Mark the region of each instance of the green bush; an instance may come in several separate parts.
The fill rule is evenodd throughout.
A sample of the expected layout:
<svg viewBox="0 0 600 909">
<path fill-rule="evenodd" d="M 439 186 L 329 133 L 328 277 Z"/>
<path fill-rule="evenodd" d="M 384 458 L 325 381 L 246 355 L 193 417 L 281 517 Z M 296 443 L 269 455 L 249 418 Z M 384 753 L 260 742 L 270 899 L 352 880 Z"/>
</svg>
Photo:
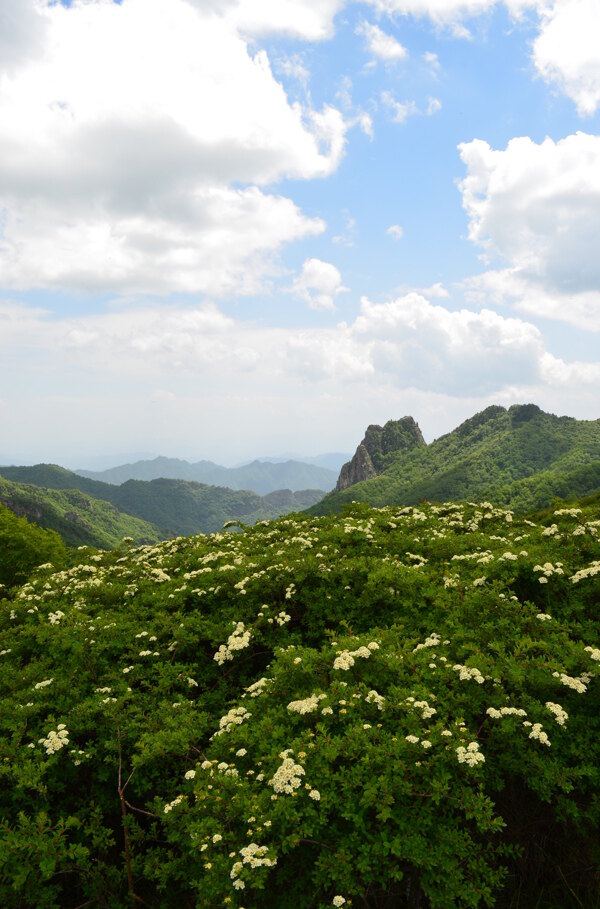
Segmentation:
<svg viewBox="0 0 600 909">
<path fill-rule="evenodd" d="M 236 533 L 180 538 L 154 546 L 124 545 L 64 571 L 40 569 L 0 612 L 0 902 L 8 907 L 132 906 L 267 909 L 309 909 L 329 907 L 555 907 L 596 906 L 599 890 L 600 762 L 597 605 L 600 598 L 600 507 L 559 509 L 535 523 L 487 504 L 376 509 L 356 505 L 336 519 L 293 516 Z"/>
</svg>

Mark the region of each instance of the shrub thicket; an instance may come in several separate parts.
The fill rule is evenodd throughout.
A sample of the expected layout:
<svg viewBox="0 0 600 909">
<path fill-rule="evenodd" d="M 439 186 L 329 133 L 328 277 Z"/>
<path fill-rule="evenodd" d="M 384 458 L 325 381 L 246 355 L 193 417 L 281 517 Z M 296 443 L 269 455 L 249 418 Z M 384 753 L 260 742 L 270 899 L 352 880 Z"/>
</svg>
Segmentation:
<svg viewBox="0 0 600 909">
<path fill-rule="evenodd" d="M 599 898 L 600 741 L 598 604 L 600 599 L 600 508 L 559 509 L 535 523 L 486 504 L 373 509 L 357 505 L 336 519 L 295 516 L 247 529 L 138 547 L 126 541 L 112 553 L 93 553 L 68 571 L 42 565 L 12 601 L 0 604 L 0 904 L 9 907 L 230 907 L 290 909 L 336 906 L 373 907 L 593 907 Z"/>
</svg>

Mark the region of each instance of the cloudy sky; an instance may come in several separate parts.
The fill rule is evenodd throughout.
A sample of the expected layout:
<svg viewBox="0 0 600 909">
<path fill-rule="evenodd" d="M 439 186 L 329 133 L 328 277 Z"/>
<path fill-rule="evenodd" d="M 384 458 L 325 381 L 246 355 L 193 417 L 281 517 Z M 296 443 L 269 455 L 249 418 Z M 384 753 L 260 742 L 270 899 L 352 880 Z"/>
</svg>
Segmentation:
<svg viewBox="0 0 600 909">
<path fill-rule="evenodd" d="M 136 453 L 212 459 L 228 465 L 263 455 L 353 450 L 368 424 L 412 414 L 429 441 L 489 404 L 534 401 L 548 411 L 589 419 L 600 418 L 600 18 L 595 0 L 73 0 L 0 0 L 0 461 L 25 463 L 51 460 L 77 467 Z"/>
</svg>

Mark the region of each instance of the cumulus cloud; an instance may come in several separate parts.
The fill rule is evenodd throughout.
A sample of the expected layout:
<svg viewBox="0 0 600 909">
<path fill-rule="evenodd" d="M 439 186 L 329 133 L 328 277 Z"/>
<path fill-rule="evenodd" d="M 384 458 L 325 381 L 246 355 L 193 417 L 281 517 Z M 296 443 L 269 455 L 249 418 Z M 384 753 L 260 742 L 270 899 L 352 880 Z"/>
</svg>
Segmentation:
<svg viewBox="0 0 600 909">
<path fill-rule="evenodd" d="M 6 286 L 108 287 L 121 291 L 179 290 L 213 292 L 253 292 L 276 268 L 273 257 L 283 243 L 320 232 L 324 226 L 318 219 L 307 219 L 290 200 L 268 194 L 265 187 L 285 177 L 308 179 L 326 176 L 336 169 L 344 152 L 346 124 L 340 112 L 330 105 L 318 110 L 290 103 L 273 75 L 265 52 L 253 55 L 226 14 L 249 6 L 200 3 L 194 8 L 182 0 L 129 0 L 120 5 L 111 2 L 81 3 L 68 9 L 57 3 L 35 14 L 44 23 L 43 43 L 35 58 L 22 60 L 0 92 L 0 207 L 5 211 L 0 250 Z M 287 16 L 300 9 L 307 13 L 299 32 L 310 30 L 312 4 L 298 0 L 281 6 Z M 330 3 L 327 15 L 312 11 L 322 26 L 340 4 Z M 256 16 L 271 7 L 256 5 Z"/>
<path fill-rule="evenodd" d="M 577 133 L 557 142 L 547 138 L 539 145 L 527 137 L 512 139 L 504 150 L 495 150 L 480 139 L 458 146 L 468 173 L 459 185 L 469 220 L 469 238 L 483 248 L 487 261 L 499 258 L 504 266 L 468 282 L 470 291 L 491 294 L 495 301 L 515 301 L 525 310 L 572 322 L 586 328 L 600 329 L 600 260 L 597 252 L 600 246 L 600 136 Z"/>
<path fill-rule="evenodd" d="M 293 288 L 296 295 L 306 300 L 312 309 L 318 309 L 335 310 L 335 298 L 341 293 L 345 292 L 349 289 L 343 286 L 340 272 L 335 265 L 316 258 L 310 258 L 304 261 L 301 274 L 294 281 Z"/>
<path fill-rule="evenodd" d="M 365 37 L 369 51 L 376 57 L 386 62 L 394 62 L 406 58 L 408 53 L 405 47 L 392 36 L 386 33 L 376 25 L 363 20 L 357 29 L 357 33 Z"/>
<path fill-rule="evenodd" d="M 545 80 L 556 83 L 575 103 L 580 115 L 587 116 L 594 114 L 600 104 L 600 11 L 596 0 L 555 0 L 554 5 L 542 5 L 540 32 L 533 45 L 533 60 L 539 72 Z"/>
</svg>

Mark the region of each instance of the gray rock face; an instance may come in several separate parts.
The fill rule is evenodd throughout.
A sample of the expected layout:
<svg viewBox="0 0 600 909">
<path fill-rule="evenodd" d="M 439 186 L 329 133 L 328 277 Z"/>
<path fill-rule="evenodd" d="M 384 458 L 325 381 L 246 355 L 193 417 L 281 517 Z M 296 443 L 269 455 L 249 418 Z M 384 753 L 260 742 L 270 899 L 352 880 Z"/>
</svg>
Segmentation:
<svg viewBox="0 0 600 909">
<path fill-rule="evenodd" d="M 410 416 L 406 416 L 396 421 L 390 420 L 383 427 L 374 424 L 369 426 L 351 461 L 342 466 L 335 490 L 340 491 L 358 483 L 378 475 L 388 466 L 396 453 L 409 450 L 417 446 L 426 444 L 416 421 Z"/>
</svg>

